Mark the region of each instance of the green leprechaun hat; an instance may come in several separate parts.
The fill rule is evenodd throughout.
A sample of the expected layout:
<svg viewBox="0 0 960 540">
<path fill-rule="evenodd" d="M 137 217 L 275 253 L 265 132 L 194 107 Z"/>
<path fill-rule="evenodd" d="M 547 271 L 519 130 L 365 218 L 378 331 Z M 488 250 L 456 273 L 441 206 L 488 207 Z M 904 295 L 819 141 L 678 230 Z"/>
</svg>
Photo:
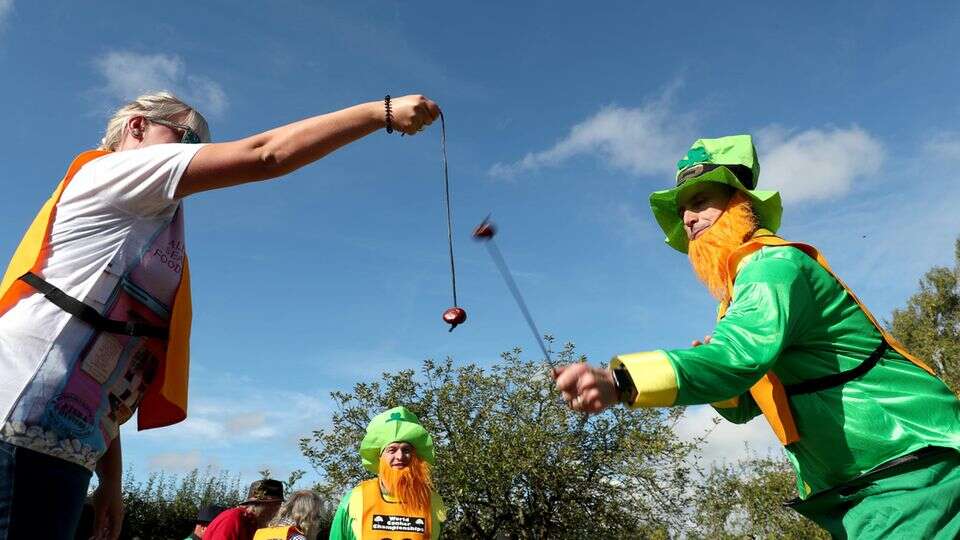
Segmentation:
<svg viewBox="0 0 960 540">
<path fill-rule="evenodd" d="M 650 197 L 650 204 L 657 222 L 666 234 L 665 242 L 679 251 L 686 253 L 688 240 L 678 208 L 677 202 L 681 194 L 705 182 L 714 182 L 728 185 L 744 193 L 750 200 L 761 227 L 774 232 L 779 228 L 782 211 L 782 205 L 779 193 L 775 191 L 755 191 L 760 169 L 755 148 L 750 135 L 735 135 L 713 139 L 698 139 L 677 165 L 676 186 L 671 189 L 654 192 Z"/>
<path fill-rule="evenodd" d="M 429 464 L 433 464 L 435 459 L 432 439 L 430 435 L 420 423 L 417 416 L 404 407 L 400 406 L 388 410 L 374 417 L 368 425 L 365 436 L 360 444 L 360 453 L 363 465 L 366 469 L 374 474 L 378 473 L 379 460 L 384 448 L 393 442 L 407 442 L 414 447 L 418 456 Z"/>
</svg>

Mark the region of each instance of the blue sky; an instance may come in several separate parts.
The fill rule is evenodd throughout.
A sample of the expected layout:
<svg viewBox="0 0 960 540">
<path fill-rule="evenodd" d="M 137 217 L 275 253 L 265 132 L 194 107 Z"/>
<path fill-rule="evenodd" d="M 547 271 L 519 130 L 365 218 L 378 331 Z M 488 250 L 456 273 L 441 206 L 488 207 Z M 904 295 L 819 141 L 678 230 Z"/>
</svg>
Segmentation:
<svg viewBox="0 0 960 540">
<path fill-rule="evenodd" d="M 686 2 L 681 9 L 637 2 L 572 3 L 556 2 L 222 2 L 145 4 L 0 0 L 0 92 L 5 122 L 0 134 L 4 195 L 0 200 L 0 253 L 9 253 L 75 153 L 96 145 L 111 110 L 143 90 L 172 89 L 208 115 L 215 140 L 229 140 L 356 103 L 419 91 L 438 101 L 447 117 L 460 302 L 469 312 L 469 322 L 449 334 L 439 316 L 450 304 L 438 129 L 405 139 L 378 133 L 281 180 L 202 194 L 186 201 L 187 243 L 193 270 L 195 316 L 189 420 L 171 428 L 137 434 L 131 422 L 123 432 L 125 461 L 140 477 L 160 468 L 221 467 L 251 480 L 263 466 L 281 475 L 306 465 L 296 447 L 297 438 L 329 422 L 329 392 L 434 357 L 489 364 L 514 345 L 536 354 L 536 346 L 484 249 L 469 240 L 470 229 L 490 211 L 501 228 L 498 240 L 539 326 L 599 361 L 618 353 L 682 346 L 710 331 L 714 306 L 680 255 L 666 247 L 645 203 L 650 191 L 670 185 L 673 165 L 695 138 L 749 132 L 756 135 L 762 169 L 760 186 L 782 190 L 786 205 L 782 235 L 819 245 L 836 269 L 880 318 L 904 303 L 927 267 L 950 263 L 960 224 L 955 169 L 960 163 L 960 79 L 951 53 L 960 47 L 960 7 L 953 3 L 714 2 Z M 717 429 L 709 456 L 734 455 L 746 440 L 761 449 L 773 441 L 761 423 Z M 694 434 L 710 424 L 710 409 L 695 408 L 680 429 Z"/>
</svg>

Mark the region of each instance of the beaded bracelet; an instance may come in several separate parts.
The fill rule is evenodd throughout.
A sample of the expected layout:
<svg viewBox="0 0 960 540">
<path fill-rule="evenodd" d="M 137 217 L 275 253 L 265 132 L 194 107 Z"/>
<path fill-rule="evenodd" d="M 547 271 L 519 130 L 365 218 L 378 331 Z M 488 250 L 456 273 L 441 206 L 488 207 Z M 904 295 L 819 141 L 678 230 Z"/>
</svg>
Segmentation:
<svg viewBox="0 0 960 540">
<path fill-rule="evenodd" d="M 394 130 L 392 123 L 392 117 L 391 98 L 389 94 L 387 94 L 384 99 L 386 132 L 392 134 Z"/>
</svg>

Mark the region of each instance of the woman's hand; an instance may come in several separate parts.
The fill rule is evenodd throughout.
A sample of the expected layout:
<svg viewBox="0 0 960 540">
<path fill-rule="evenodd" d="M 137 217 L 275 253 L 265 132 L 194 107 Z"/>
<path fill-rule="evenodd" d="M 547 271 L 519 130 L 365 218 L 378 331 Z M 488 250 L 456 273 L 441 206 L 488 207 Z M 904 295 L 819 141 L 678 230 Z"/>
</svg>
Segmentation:
<svg viewBox="0 0 960 540">
<path fill-rule="evenodd" d="M 124 512 L 121 489 L 119 480 L 106 485 L 101 478 L 101 482 L 92 497 L 94 516 L 93 540 L 115 540 L 120 536 Z"/>
<path fill-rule="evenodd" d="M 94 526 L 92 539 L 97 540 L 116 540 L 120 535 L 124 514 L 121 485 L 122 477 L 122 451 L 119 433 L 97 464 L 96 471 L 99 485 L 92 497 L 94 513 Z"/>
<path fill-rule="evenodd" d="M 436 103 L 422 95 L 409 95 L 391 99 L 392 123 L 393 128 L 408 135 L 414 135 L 437 119 L 440 114 L 440 110 Z"/>
</svg>

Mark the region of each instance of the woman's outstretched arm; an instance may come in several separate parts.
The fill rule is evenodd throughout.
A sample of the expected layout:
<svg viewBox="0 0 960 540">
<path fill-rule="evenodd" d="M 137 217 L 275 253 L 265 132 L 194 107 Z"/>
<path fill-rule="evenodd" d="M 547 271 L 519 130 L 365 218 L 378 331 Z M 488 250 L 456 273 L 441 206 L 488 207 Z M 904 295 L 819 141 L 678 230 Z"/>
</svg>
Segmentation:
<svg viewBox="0 0 960 540">
<path fill-rule="evenodd" d="M 199 192 L 279 177 L 315 161 L 340 148 L 386 126 L 384 102 L 378 101 L 358 105 L 334 112 L 302 120 L 236 141 L 210 144 L 199 150 L 184 173 L 177 187 L 176 196 L 183 197 Z M 391 100 L 393 128 L 411 136 L 424 126 L 431 124 L 440 113 L 438 106 L 432 101 L 421 95 L 410 95 Z"/>
</svg>

